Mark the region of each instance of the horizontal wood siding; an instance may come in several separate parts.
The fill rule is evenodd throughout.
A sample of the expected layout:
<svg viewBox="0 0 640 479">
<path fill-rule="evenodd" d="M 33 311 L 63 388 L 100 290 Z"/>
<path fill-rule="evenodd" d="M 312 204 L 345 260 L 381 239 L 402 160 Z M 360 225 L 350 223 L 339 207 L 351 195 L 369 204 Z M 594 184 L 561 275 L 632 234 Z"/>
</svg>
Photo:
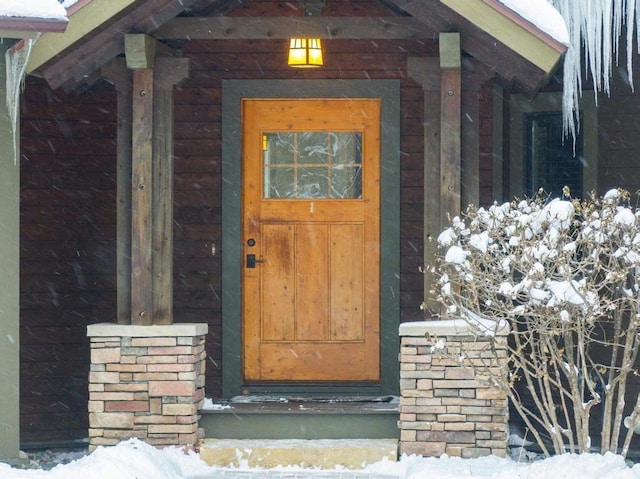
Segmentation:
<svg viewBox="0 0 640 479">
<path fill-rule="evenodd" d="M 638 136 L 640 112 L 640 96 L 631 92 L 629 86 L 620 79 L 615 82 L 609 99 L 604 95 L 599 95 L 598 124 L 598 146 L 599 150 L 598 179 L 598 193 L 603 194 L 611 188 L 624 188 L 634 194 L 640 187 L 640 134 Z"/>
<path fill-rule="evenodd" d="M 116 126 L 115 93 L 110 86 L 100 83 L 83 94 L 67 94 L 52 91 L 40 80 L 28 78 L 22 103 L 21 148 L 21 214 L 20 270 L 21 441 L 25 443 L 83 438 L 87 436 L 87 410 L 89 357 L 86 324 L 115 319 L 115 132 Z"/>
</svg>

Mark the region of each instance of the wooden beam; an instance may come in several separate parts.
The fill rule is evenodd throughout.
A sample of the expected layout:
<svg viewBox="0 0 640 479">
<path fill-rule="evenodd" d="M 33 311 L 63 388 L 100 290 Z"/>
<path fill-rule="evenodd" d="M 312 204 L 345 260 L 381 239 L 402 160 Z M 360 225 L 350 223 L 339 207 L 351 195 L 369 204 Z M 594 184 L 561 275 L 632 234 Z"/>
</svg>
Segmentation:
<svg viewBox="0 0 640 479">
<path fill-rule="evenodd" d="M 156 41 L 150 36 L 143 34 L 125 34 L 124 37 L 126 64 L 127 62 L 127 68 L 135 70 L 138 69 L 142 69 L 153 68 L 156 52 Z"/>
<path fill-rule="evenodd" d="M 439 34 L 439 49 L 440 69 L 452 69 L 457 70 L 461 69 L 462 62 L 461 60 L 460 33 L 456 32 L 444 32 Z"/>
<path fill-rule="evenodd" d="M 255 18 L 241 17 L 178 17 L 171 20 L 152 33 L 155 38 L 166 40 L 171 39 L 196 40 L 217 39 L 286 39 L 298 36 L 314 37 L 324 39 L 407 39 L 430 38 L 434 32 L 420 21 L 410 17 L 360 17 L 356 19 L 347 17 L 261 17 Z"/>
<path fill-rule="evenodd" d="M 423 95 L 424 129 L 424 180 L 423 217 L 424 231 L 423 256 L 424 270 L 423 293 L 425 314 L 428 318 L 436 315 L 440 308 L 436 297 L 432 293 L 437 284 L 431 268 L 435 263 L 438 253 L 438 249 L 436 241 L 442 227 L 440 217 L 440 142 L 441 100 L 440 96 L 441 78 L 441 71 L 438 58 L 410 57 L 408 61 L 408 71 L 411 76 L 422 85 Z"/>
<path fill-rule="evenodd" d="M 131 261 L 132 191 L 131 187 L 132 173 L 132 96 L 133 86 L 132 71 L 127 69 L 124 58 L 117 58 L 103 67 L 101 71 L 103 76 L 116 87 L 117 95 L 117 236 L 116 240 L 117 286 L 117 324 L 131 324 Z"/>
<path fill-rule="evenodd" d="M 56 89 L 62 86 L 69 88 L 84 81 L 87 76 L 104 64 L 124 52 L 124 40 L 122 32 L 137 32 L 149 34 L 158 27 L 194 4 L 198 0 L 149 0 L 145 1 L 137 0 L 128 14 L 120 16 L 106 28 L 94 34 L 86 31 L 81 43 L 67 50 L 68 45 L 62 48 L 58 45 L 50 45 L 46 43 L 49 55 L 46 61 L 40 62 L 36 68 L 33 64 L 29 74 L 36 70 L 46 79 L 51 88 Z M 79 15 L 99 0 L 94 0 L 76 13 Z M 43 38 L 34 46 L 42 48 Z"/>
<path fill-rule="evenodd" d="M 446 6 L 439 0 L 387 0 L 429 27 L 433 32 L 446 31 L 457 31 L 461 33 L 461 44 L 462 50 L 471 56 L 476 58 L 508 82 L 515 81 L 530 94 L 536 93 L 547 77 L 546 73 L 526 59 L 517 54 L 506 45 L 494 39 L 484 31 L 468 20 Z"/>
<path fill-rule="evenodd" d="M 181 53 L 176 50 L 171 48 L 148 35 L 144 34 L 124 34 L 124 41 L 125 55 L 127 63 L 127 67 L 131 69 L 136 69 L 153 68 L 156 56 L 175 57 L 179 57 Z"/>
<path fill-rule="evenodd" d="M 173 101 L 172 92 L 175 85 L 188 76 L 189 70 L 189 61 L 185 57 L 179 59 L 160 57 L 156 59 L 154 75 L 153 147 L 154 157 L 152 210 L 153 214 L 153 273 L 152 278 L 154 324 L 173 324 L 173 319 L 173 161 Z"/>
<path fill-rule="evenodd" d="M 43 35 L 33 48 L 27 64 L 26 72 L 30 73 L 70 46 L 78 41 L 116 15 L 137 2 L 139 0 L 94 0 L 73 13 L 70 17 L 68 26 L 65 33 L 47 33 Z"/>
<path fill-rule="evenodd" d="M 459 53 L 460 37 L 455 33 L 440 33 L 440 40 L 441 54 L 445 55 L 444 62 L 441 55 L 441 64 L 448 65 L 446 69 L 442 68 L 441 79 L 441 119 L 440 132 L 441 136 L 440 147 L 440 165 L 441 183 L 440 187 L 441 225 L 446 225 L 452 217 L 460 214 L 461 174 L 461 102 L 462 95 L 461 82 L 461 68 L 454 65 L 461 65 L 451 58 L 457 44 Z"/>
<path fill-rule="evenodd" d="M 468 87 L 465 83 L 462 94 L 461 134 L 463 139 L 461 143 L 461 208 L 464 209 L 470 204 L 479 205 L 480 166 L 479 165 L 479 124 L 480 120 L 479 109 L 479 88 Z"/>
<path fill-rule="evenodd" d="M 477 60 L 470 59 L 462 66 L 462 95 L 461 118 L 461 133 L 462 137 L 461 146 L 461 205 L 463 209 L 472 204 L 479 206 L 480 198 L 480 104 L 481 86 L 487 79 L 485 72 L 482 68 L 476 68 Z"/>
<path fill-rule="evenodd" d="M 153 101 L 154 93 L 152 69 L 133 70 L 132 147 L 132 235 L 131 318 L 131 323 L 138 325 L 150 325 L 154 323 L 153 312 L 152 277 L 152 193 L 153 153 L 152 146 L 153 124 Z"/>
<path fill-rule="evenodd" d="M 502 201 L 507 196 L 504 194 L 509 192 L 509 188 L 505 186 L 505 181 L 508 177 L 504 170 L 505 166 L 505 154 L 504 150 L 505 144 L 504 112 L 505 108 L 505 92 L 499 84 L 493 84 L 491 93 L 492 101 L 491 126 L 492 138 L 492 159 L 491 163 L 492 169 L 492 200 Z"/>
</svg>

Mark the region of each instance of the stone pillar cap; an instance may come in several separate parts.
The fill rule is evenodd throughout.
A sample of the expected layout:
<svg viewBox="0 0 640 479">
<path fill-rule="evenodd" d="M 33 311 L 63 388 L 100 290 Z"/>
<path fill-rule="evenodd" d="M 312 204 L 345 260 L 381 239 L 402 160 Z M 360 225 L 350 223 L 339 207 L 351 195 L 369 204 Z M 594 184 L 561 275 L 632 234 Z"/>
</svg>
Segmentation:
<svg viewBox="0 0 640 479">
<path fill-rule="evenodd" d="M 408 322 L 400 324 L 399 331 L 400 336 L 410 336 L 417 337 L 424 336 L 428 333 L 431 336 L 467 336 L 471 335 L 478 336 L 503 336 L 509 334 L 510 328 L 507 321 L 475 317 L 464 319 L 460 318 L 444 320 L 437 320 L 413 322 Z"/>
<path fill-rule="evenodd" d="M 208 331 L 208 324 L 204 323 L 180 323 L 168 325 L 124 325 L 113 323 L 98 323 L 87 326 L 87 337 L 192 337 L 205 335 Z"/>
</svg>

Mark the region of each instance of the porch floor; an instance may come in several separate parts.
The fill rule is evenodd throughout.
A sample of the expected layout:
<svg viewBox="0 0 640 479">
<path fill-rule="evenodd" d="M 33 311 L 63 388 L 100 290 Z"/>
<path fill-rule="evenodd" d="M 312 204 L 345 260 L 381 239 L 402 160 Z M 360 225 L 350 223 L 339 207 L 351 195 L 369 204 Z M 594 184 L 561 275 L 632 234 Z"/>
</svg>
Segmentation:
<svg viewBox="0 0 640 479">
<path fill-rule="evenodd" d="M 399 398 L 392 396 L 322 396 L 310 397 L 288 396 L 239 396 L 226 400 L 207 400 L 200 423 L 205 432 L 205 438 L 230 439 L 367 439 L 396 438 L 400 435 L 397 427 Z"/>
</svg>

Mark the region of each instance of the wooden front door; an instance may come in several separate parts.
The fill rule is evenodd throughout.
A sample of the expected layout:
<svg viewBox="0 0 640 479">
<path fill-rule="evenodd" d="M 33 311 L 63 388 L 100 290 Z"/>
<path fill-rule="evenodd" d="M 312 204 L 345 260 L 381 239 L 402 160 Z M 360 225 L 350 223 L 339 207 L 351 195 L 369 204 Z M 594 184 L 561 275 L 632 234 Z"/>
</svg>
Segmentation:
<svg viewBox="0 0 640 479">
<path fill-rule="evenodd" d="M 244 99 L 243 104 L 243 237 L 245 258 L 243 280 L 243 378 L 246 383 L 312 382 L 317 383 L 378 382 L 380 378 L 379 344 L 380 194 L 380 104 L 378 99 Z"/>
</svg>

